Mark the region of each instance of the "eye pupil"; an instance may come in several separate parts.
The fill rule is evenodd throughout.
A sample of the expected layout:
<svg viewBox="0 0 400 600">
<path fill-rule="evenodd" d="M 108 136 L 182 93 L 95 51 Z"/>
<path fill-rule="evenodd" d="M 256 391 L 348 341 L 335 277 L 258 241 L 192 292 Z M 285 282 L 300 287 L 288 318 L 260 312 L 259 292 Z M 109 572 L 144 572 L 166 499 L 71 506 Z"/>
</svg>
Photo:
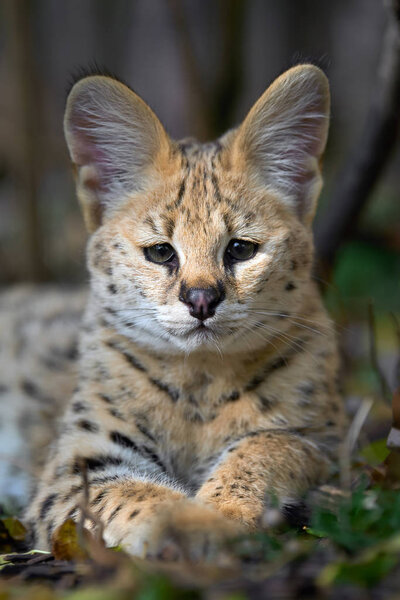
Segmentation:
<svg viewBox="0 0 400 600">
<path fill-rule="evenodd" d="M 143 249 L 147 259 L 155 263 L 161 264 L 169 262 L 176 256 L 175 252 L 171 245 L 167 243 L 157 244 Z"/>
<path fill-rule="evenodd" d="M 233 239 L 227 246 L 226 253 L 230 260 L 237 261 L 241 261 L 248 260 L 254 256 L 258 247 L 255 243 L 245 240 Z"/>
<path fill-rule="evenodd" d="M 159 254 L 161 258 L 167 256 L 170 252 L 170 251 L 167 245 L 159 244 L 158 243 L 155 247 L 155 252 Z"/>
</svg>

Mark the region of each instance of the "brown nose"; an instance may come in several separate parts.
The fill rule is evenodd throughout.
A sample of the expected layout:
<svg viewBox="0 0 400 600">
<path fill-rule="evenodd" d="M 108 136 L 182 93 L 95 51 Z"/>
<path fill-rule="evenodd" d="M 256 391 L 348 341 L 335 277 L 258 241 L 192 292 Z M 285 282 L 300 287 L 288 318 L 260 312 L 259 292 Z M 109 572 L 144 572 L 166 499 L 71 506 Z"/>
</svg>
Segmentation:
<svg viewBox="0 0 400 600">
<path fill-rule="evenodd" d="M 215 309 L 219 303 L 223 300 L 223 293 L 215 287 L 201 288 L 192 288 L 186 289 L 182 286 L 179 297 L 179 300 L 188 306 L 191 316 L 203 321 L 211 317 L 215 314 Z"/>
</svg>

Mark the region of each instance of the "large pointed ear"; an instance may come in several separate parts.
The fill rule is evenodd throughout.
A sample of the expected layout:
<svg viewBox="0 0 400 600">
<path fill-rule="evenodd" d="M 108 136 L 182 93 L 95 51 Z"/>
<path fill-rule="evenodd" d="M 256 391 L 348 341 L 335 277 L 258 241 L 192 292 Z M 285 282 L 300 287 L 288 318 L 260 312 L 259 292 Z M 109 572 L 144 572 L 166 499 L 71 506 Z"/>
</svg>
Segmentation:
<svg viewBox="0 0 400 600">
<path fill-rule="evenodd" d="M 89 231 L 94 231 L 101 223 L 105 216 L 122 203 L 130 194 L 146 188 L 154 177 L 157 163 L 163 156 L 167 156 L 170 148 L 169 139 L 161 123 L 145 102 L 126 86 L 118 81 L 108 77 L 95 75 L 87 77 L 77 82 L 72 89 L 68 97 L 64 121 L 64 131 L 71 158 L 76 170 L 77 190 L 86 225 Z"/>
<path fill-rule="evenodd" d="M 311 65 L 300 65 L 289 70 L 283 74 L 270 86 L 253 107 L 238 130 L 233 142 L 233 159 L 241 162 L 254 178 L 257 183 L 274 193 L 306 223 L 310 222 L 315 211 L 316 203 L 322 184 L 320 168 L 321 159 L 326 143 L 328 130 L 330 101 L 328 80 L 320 69 Z"/>
</svg>

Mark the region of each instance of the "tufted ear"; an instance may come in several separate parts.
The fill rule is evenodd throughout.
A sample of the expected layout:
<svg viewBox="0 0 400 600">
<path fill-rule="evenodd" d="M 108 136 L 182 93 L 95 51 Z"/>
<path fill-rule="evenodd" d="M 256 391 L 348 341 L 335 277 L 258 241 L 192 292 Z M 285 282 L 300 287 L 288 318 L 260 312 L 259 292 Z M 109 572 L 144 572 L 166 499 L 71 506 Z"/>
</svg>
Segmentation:
<svg viewBox="0 0 400 600">
<path fill-rule="evenodd" d="M 326 77 L 320 69 L 312 65 L 299 65 L 285 72 L 270 86 L 253 107 L 238 130 L 233 143 L 233 157 L 242 161 L 254 178 L 256 182 L 275 194 L 306 223 L 310 222 L 314 214 L 317 200 L 322 184 L 320 162 L 327 140 L 330 102 L 329 85 Z"/>
<path fill-rule="evenodd" d="M 95 75 L 82 79 L 75 84 L 68 97 L 64 120 L 64 131 L 71 158 L 76 170 L 77 190 L 88 230 L 93 231 L 100 225 L 104 217 L 118 207 L 130 194 L 145 189 L 155 177 L 156 165 L 162 156 L 167 156 L 170 148 L 169 138 L 159 120 L 145 102 L 126 86 L 118 81 L 108 77 Z"/>
</svg>

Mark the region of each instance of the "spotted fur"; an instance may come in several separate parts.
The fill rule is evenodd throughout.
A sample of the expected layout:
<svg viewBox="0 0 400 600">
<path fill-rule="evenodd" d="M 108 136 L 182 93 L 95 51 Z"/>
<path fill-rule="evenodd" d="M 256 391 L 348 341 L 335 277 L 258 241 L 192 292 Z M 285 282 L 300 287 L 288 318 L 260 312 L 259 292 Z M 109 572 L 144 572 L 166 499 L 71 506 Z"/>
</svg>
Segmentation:
<svg viewBox="0 0 400 600">
<path fill-rule="evenodd" d="M 321 184 L 320 163 L 328 130 L 329 92 L 325 76 L 316 67 L 301 65 L 283 74 L 263 95 L 240 126 L 214 143 L 172 142 L 150 108 L 123 84 L 104 76 L 85 77 L 74 86 L 68 100 L 65 121 L 66 136 L 76 176 L 78 194 L 90 235 L 87 257 L 91 280 L 90 292 L 80 336 L 78 385 L 67 405 L 58 436 L 25 517 L 34 526 L 38 547 L 48 548 L 54 529 L 69 516 L 78 520 L 84 495 L 83 472 L 88 477 L 90 510 L 103 522 L 106 544 L 123 546 L 132 554 L 168 557 L 171 551 L 197 559 L 211 556 L 217 544 L 237 531 L 257 528 L 269 498 L 276 497 L 282 507 L 291 504 L 312 486 L 327 478 L 346 424 L 337 385 L 338 358 L 332 325 L 324 310 L 311 274 L 313 255 L 311 222 Z M 201 321 L 189 313 L 186 295 L 191 290 L 218 290 L 216 313 Z M 231 239 L 248 240 L 257 246 L 254 256 L 242 261 L 227 260 L 226 249 Z M 166 242 L 174 248 L 176 258 L 168 264 L 153 263 L 143 249 Z"/>
</svg>

